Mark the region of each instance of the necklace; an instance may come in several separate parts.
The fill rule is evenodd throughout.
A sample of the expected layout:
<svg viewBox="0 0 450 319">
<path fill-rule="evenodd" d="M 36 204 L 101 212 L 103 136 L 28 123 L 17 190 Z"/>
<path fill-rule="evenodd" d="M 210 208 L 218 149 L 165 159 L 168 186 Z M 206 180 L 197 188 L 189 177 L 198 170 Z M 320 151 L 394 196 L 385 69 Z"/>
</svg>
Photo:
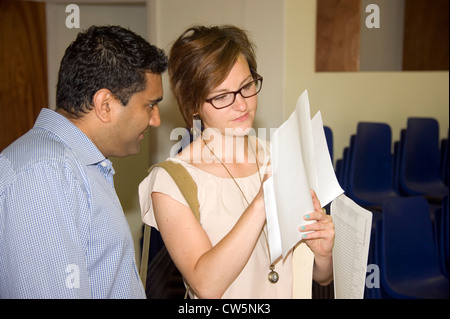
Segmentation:
<svg viewBox="0 0 450 319">
<path fill-rule="evenodd" d="M 227 172 L 234 182 L 241 193 L 248 206 L 250 205 L 250 204 L 241 188 L 234 177 L 233 176 L 226 166 L 210 148 L 202 138 L 202 140 L 212 155 L 217 159 Z M 272 263 L 269 267 L 270 271 L 268 275 L 268 280 L 273 284 L 275 284 L 279 279 L 279 274 L 275 271 L 275 267 Z M 258 163 L 258 159 L 256 158 L 256 154 L 250 141 L 247 142 L 250 143 L 250 146 L 255 157 L 255 159 L 258 171 L 258 175 L 261 183 L 262 185 L 262 181 L 260 173 L 260 168 Z"/>
</svg>

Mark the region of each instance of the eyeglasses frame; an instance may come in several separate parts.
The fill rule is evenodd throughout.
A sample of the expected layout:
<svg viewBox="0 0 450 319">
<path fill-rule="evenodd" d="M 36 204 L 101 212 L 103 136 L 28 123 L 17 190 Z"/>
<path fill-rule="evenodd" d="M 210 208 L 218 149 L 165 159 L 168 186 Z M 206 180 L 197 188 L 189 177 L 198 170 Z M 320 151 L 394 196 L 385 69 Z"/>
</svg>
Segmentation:
<svg viewBox="0 0 450 319">
<path fill-rule="evenodd" d="M 248 98 L 252 97 L 256 95 L 261 91 L 263 82 L 263 77 L 256 73 L 254 73 L 254 78 L 252 82 L 256 82 L 260 81 L 261 82 L 260 86 L 258 90 L 255 94 L 248 96 L 243 96 L 241 92 L 243 88 L 247 85 L 251 83 L 251 82 L 248 83 L 236 91 L 225 92 L 217 95 L 211 98 L 206 99 L 205 102 L 211 104 L 214 108 L 218 110 L 226 108 L 234 104 L 237 94 L 239 94 L 244 98 Z M 213 104 L 213 100 L 218 97 L 226 94 L 230 94 L 230 93 L 234 94 L 233 102 L 226 106 L 218 108 Z"/>
</svg>

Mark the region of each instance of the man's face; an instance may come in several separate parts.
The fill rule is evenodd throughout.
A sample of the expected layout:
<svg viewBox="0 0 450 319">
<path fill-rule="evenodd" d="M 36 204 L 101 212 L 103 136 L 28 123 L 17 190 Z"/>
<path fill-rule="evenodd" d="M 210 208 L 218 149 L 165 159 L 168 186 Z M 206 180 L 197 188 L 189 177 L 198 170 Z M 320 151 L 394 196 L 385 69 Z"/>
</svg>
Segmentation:
<svg viewBox="0 0 450 319">
<path fill-rule="evenodd" d="M 114 119 L 114 128 L 110 142 L 113 146 L 113 154 L 109 156 L 114 156 L 121 157 L 138 153 L 140 149 L 140 143 L 144 137 L 145 132 L 149 126 L 156 127 L 160 126 L 160 120 L 158 103 L 162 100 L 163 95 L 162 76 L 158 74 L 146 73 L 146 87 L 143 91 L 133 94 L 126 106 L 119 105 L 116 109 L 117 110 Z M 115 103 L 120 103 L 116 100 Z"/>
</svg>

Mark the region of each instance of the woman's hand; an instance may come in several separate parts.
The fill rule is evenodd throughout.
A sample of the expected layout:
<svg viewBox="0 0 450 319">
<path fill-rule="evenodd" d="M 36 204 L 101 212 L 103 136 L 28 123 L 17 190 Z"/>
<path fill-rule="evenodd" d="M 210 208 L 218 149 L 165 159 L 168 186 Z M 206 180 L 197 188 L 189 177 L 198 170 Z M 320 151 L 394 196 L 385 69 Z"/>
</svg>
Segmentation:
<svg viewBox="0 0 450 319">
<path fill-rule="evenodd" d="M 315 212 L 305 215 L 304 219 L 310 221 L 316 220 L 318 222 L 300 227 L 300 232 L 306 232 L 312 231 L 314 232 L 302 235 L 306 243 L 313 252 L 316 257 L 331 257 L 334 243 L 335 232 L 334 231 L 334 225 L 331 216 L 327 215 L 322 208 L 317 196 L 313 190 L 311 191 Z"/>
<path fill-rule="evenodd" d="M 312 189 L 311 191 L 315 212 L 305 215 L 304 219 L 310 221 L 314 220 L 318 222 L 300 227 L 300 231 L 303 232 L 314 231 L 303 235 L 305 241 L 314 254 L 314 261 L 313 280 L 322 285 L 328 285 L 333 279 L 333 274 L 332 251 L 334 244 L 335 233 L 334 230 L 334 224 L 331 216 L 327 215 L 324 210 L 322 210 L 321 205 L 314 191 Z"/>
</svg>

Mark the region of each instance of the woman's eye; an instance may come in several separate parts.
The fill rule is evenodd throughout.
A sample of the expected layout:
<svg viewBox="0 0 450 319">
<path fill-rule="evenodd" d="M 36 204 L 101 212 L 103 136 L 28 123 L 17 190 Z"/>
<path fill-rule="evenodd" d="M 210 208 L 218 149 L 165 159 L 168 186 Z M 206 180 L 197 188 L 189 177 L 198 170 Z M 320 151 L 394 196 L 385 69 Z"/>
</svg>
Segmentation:
<svg viewBox="0 0 450 319">
<path fill-rule="evenodd" d="M 225 95 L 221 95 L 214 98 L 214 101 L 220 101 L 226 99 L 228 96 L 228 94 L 223 94 Z"/>
<path fill-rule="evenodd" d="M 252 88 L 254 84 L 254 82 L 251 82 L 242 87 L 242 90 L 246 90 L 247 91 L 251 89 L 252 89 Z"/>
</svg>

